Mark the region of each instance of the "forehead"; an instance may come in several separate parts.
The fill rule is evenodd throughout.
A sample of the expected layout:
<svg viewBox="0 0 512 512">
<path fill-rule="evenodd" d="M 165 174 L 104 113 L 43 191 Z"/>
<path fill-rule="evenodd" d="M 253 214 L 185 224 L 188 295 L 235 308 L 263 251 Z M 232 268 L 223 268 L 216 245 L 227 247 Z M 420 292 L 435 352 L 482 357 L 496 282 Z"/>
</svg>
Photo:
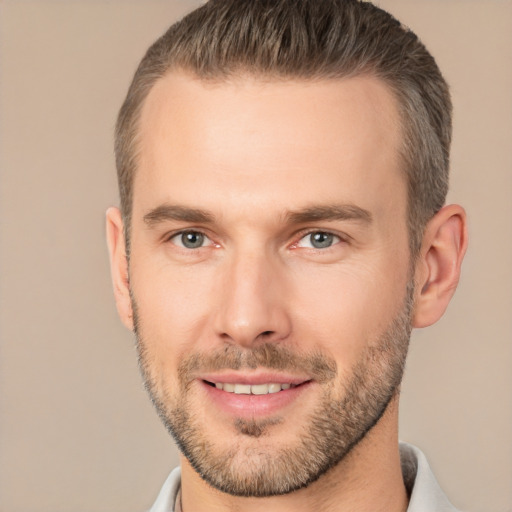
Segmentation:
<svg viewBox="0 0 512 512">
<path fill-rule="evenodd" d="M 376 194 L 404 192 L 404 180 L 400 168 L 399 148 L 400 144 L 399 116 L 394 97 L 386 85 L 374 77 L 364 76 L 343 79 L 321 80 L 275 80 L 246 76 L 223 82 L 204 81 L 185 73 L 173 72 L 159 80 L 150 92 L 142 109 L 140 121 L 139 164 L 134 184 L 134 208 L 138 198 L 143 200 L 151 189 L 154 200 L 176 202 L 175 195 L 182 194 L 187 201 L 194 197 L 199 198 L 202 190 L 208 190 L 208 196 L 200 200 L 213 202 L 215 197 L 226 199 L 228 193 L 237 194 L 247 202 L 258 192 L 271 204 L 287 195 L 290 204 L 322 193 L 326 201 L 337 201 L 339 191 L 350 201 L 359 201 Z"/>
</svg>

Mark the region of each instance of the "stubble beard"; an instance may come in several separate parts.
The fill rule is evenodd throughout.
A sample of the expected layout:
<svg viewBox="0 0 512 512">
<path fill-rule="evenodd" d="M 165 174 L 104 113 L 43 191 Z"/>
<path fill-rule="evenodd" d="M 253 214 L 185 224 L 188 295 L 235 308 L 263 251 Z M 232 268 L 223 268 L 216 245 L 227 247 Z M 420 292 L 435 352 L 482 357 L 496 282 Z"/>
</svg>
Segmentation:
<svg viewBox="0 0 512 512">
<path fill-rule="evenodd" d="M 379 421 L 390 402 L 398 393 L 403 374 L 410 339 L 413 286 L 409 283 L 402 308 L 379 338 L 367 346 L 362 356 L 344 381 L 339 381 L 337 366 L 334 360 L 322 354 L 297 355 L 277 344 L 261 344 L 250 350 L 232 346 L 217 352 L 191 356 L 181 362 L 178 369 L 180 385 L 179 392 L 171 396 L 168 390 L 160 390 L 151 369 L 151 360 L 146 341 L 142 338 L 136 303 L 132 297 L 139 364 L 146 389 L 162 421 L 191 465 L 205 481 L 216 489 L 234 496 L 263 497 L 286 494 L 309 485 L 340 463 Z M 236 434 L 226 447 L 219 447 L 209 434 L 207 426 L 199 418 L 190 393 L 191 373 L 199 369 L 252 369 L 258 367 L 290 371 L 305 370 L 323 385 L 324 390 L 315 408 L 305 420 L 294 446 L 280 447 L 266 441 L 271 438 L 272 428 L 283 420 L 277 418 L 258 420 L 236 419 L 233 424 Z"/>
</svg>

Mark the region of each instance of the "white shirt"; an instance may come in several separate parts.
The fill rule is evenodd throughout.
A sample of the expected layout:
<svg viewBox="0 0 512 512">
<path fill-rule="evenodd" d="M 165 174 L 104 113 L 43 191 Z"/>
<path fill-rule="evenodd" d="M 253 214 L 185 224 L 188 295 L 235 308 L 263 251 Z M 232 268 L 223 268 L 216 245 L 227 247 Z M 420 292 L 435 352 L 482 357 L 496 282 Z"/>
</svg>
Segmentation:
<svg viewBox="0 0 512 512">
<path fill-rule="evenodd" d="M 404 481 L 410 496 L 407 512 L 458 512 L 456 508 L 449 502 L 436 480 L 423 453 L 417 447 L 404 443 L 400 443 L 400 451 L 402 470 Z M 149 512 L 181 512 L 174 508 L 181 481 L 180 474 L 180 468 L 175 468 L 170 474 L 163 486 L 158 497 Z"/>
</svg>

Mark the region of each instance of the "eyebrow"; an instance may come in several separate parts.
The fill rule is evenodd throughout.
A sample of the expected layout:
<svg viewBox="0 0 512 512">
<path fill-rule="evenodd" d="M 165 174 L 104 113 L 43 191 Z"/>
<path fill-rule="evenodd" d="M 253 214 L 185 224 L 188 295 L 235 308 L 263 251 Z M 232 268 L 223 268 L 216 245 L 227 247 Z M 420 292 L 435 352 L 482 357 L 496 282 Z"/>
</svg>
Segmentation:
<svg viewBox="0 0 512 512">
<path fill-rule="evenodd" d="M 211 224 L 214 220 L 214 216 L 210 213 L 204 210 L 177 205 L 163 204 L 149 211 L 143 218 L 144 222 L 151 227 L 163 222 L 172 220 L 195 223 Z"/>
<path fill-rule="evenodd" d="M 355 205 L 348 204 L 334 205 L 317 205 L 308 207 L 295 211 L 290 211 L 285 214 L 285 222 L 288 224 L 302 224 L 310 222 L 348 220 L 359 221 L 369 225 L 372 221 L 372 216 L 369 211 Z M 166 221 L 177 221 L 206 224 L 213 224 L 215 220 L 215 216 L 211 213 L 205 210 L 178 205 L 166 204 L 162 204 L 146 213 L 143 218 L 144 222 L 150 227 Z"/>
<path fill-rule="evenodd" d="M 369 225 L 372 221 L 372 214 L 367 210 L 355 205 L 347 204 L 322 205 L 307 207 L 307 208 L 287 213 L 286 217 L 289 224 L 301 224 L 311 222 L 345 220 L 350 220 L 359 221 Z"/>
</svg>

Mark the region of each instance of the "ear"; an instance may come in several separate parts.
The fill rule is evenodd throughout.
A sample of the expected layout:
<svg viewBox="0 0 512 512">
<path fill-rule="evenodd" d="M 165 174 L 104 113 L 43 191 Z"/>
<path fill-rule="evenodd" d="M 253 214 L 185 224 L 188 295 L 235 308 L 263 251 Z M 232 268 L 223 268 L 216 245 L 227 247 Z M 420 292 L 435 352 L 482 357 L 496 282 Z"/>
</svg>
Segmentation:
<svg viewBox="0 0 512 512">
<path fill-rule="evenodd" d="M 415 303 L 412 323 L 414 327 L 425 327 L 438 321 L 444 313 L 456 289 L 460 275 L 462 261 L 466 251 L 468 237 L 467 232 L 466 213 L 460 205 L 449 205 L 441 209 L 429 222 L 426 227 L 418 260 L 415 269 L 415 282 L 416 286 Z"/>
<path fill-rule="evenodd" d="M 110 258 L 111 272 L 116 303 L 118 312 L 121 319 L 125 326 L 133 331 L 133 313 L 131 303 L 129 287 L 128 264 L 128 260 L 126 254 L 123 222 L 121 214 L 118 208 L 112 207 L 106 211 L 106 235 Z"/>
</svg>

